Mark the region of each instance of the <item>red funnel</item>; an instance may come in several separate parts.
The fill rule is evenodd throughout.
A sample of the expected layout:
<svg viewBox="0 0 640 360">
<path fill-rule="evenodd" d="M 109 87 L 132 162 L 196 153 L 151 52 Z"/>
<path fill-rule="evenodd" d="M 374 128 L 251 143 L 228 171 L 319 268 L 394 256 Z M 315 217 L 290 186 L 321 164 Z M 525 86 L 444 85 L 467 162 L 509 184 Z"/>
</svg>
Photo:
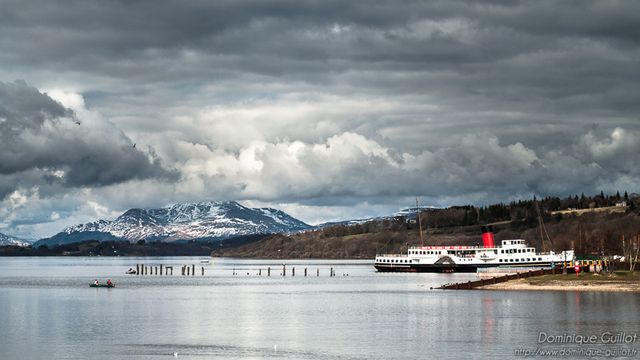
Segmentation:
<svg viewBox="0 0 640 360">
<path fill-rule="evenodd" d="M 482 229 L 482 233 L 483 247 L 488 248 L 493 248 L 495 247 L 493 230 L 491 226 L 487 227 L 483 226 Z"/>
</svg>

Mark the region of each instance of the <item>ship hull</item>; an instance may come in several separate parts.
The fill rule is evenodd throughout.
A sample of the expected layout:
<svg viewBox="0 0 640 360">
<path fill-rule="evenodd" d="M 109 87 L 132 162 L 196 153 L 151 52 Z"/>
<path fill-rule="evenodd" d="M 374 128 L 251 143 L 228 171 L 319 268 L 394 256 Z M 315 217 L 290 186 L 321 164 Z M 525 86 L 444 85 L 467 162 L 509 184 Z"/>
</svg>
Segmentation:
<svg viewBox="0 0 640 360">
<path fill-rule="evenodd" d="M 529 263 L 521 263 L 517 265 L 513 264 L 506 265 L 490 264 L 412 264 L 408 265 L 384 264 L 375 264 L 374 266 L 378 272 L 398 272 L 421 273 L 440 273 L 463 272 L 470 273 L 477 272 L 478 268 L 498 268 L 503 267 L 507 268 L 522 267 L 547 267 L 556 266 L 559 264 L 553 264 L 549 262 L 533 262 Z"/>
</svg>

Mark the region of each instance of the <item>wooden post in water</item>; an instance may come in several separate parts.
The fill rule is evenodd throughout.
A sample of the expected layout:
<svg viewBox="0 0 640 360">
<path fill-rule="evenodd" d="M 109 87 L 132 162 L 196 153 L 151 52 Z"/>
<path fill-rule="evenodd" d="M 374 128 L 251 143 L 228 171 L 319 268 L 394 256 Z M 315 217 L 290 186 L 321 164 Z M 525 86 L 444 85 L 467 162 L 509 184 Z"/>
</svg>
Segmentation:
<svg viewBox="0 0 640 360">
<path fill-rule="evenodd" d="M 163 275 L 163 266 L 164 265 L 160 264 L 160 275 Z"/>
<path fill-rule="evenodd" d="M 145 268 L 144 264 L 140 264 L 140 275 L 144 275 L 145 272 Z"/>
<path fill-rule="evenodd" d="M 201 270 L 202 276 L 204 276 L 205 271 L 203 266 L 202 265 Z"/>
<path fill-rule="evenodd" d="M 319 272 L 320 274 L 319 269 L 320 268 L 315 269 L 317 270 L 316 273 L 317 273 L 317 277 L 319 277 Z"/>
<path fill-rule="evenodd" d="M 283 270 L 282 275 L 285 276 L 286 276 L 286 265 L 283 264 Z"/>
<path fill-rule="evenodd" d="M 307 274 L 307 268 L 305 268 L 304 271 L 304 275 L 306 278 Z"/>
<path fill-rule="evenodd" d="M 196 265 L 192 264 L 192 270 L 191 275 L 194 276 L 195 274 L 195 266 Z"/>
<path fill-rule="evenodd" d="M 140 275 L 139 266 L 139 264 L 136 264 L 136 275 Z"/>
<path fill-rule="evenodd" d="M 185 276 L 183 275 L 185 275 L 185 270 L 186 272 L 184 264 L 181 268 L 181 275 Z"/>
<path fill-rule="evenodd" d="M 259 269 L 259 271 L 258 275 L 261 276 L 261 269 Z"/>
<path fill-rule="evenodd" d="M 292 276 L 295 277 L 295 267 L 292 267 Z"/>
<path fill-rule="evenodd" d="M 267 272 L 267 276 L 270 276 L 271 271 L 270 267 L 268 267 Z"/>
</svg>

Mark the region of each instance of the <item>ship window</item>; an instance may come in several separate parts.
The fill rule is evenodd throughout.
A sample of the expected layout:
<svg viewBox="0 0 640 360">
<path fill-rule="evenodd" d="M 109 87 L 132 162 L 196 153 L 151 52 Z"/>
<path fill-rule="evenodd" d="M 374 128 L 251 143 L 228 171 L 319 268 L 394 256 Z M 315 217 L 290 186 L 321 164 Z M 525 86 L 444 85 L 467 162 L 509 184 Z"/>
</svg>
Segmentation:
<svg viewBox="0 0 640 360">
<path fill-rule="evenodd" d="M 539 261 L 542 261 L 542 258 L 540 256 Z"/>
<path fill-rule="evenodd" d="M 502 262 L 502 259 L 499 259 L 499 262 Z"/>
</svg>

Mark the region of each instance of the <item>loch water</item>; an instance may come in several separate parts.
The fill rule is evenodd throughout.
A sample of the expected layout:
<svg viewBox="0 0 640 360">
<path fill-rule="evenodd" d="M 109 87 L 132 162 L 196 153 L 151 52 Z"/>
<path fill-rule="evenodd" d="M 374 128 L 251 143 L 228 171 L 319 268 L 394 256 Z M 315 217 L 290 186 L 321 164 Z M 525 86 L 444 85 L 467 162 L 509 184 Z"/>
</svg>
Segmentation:
<svg viewBox="0 0 640 360">
<path fill-rule="evenodd" d="M 559 358 L 585 358 L 587 349 L 614 357 L 640 349 L 640 342 L 575 344 L 576 335 L 595 335 L 600 339 L 604 333 L 640 334 L 640 295 L 633 293 L 452 290 L 448 291 L 431 289 L 445 283 L 473 280 L 476 274 L 398 274 L 376 273 L 372 261 L 211 259 L 211 263 L 200 263 L 201 257 L 6 257 L 0 259 L 0 358 L 5 359 L 210 359 L 385 359 L 464 358 L 503 359 L 524 358 L 529 351 L 556 351 Z M 125 275 L 126 270 L 138 264 L 174 266 L 173 276 L 147 275 Z M 89 288 L 95 278 L 104 283 L 108 277 L 116 284 L 116 288 Z M 180 265 L 196 265 L 196 276 L 180 276 Z M 566 336 L 559 342 L 540 341 L 541 336 Z M 287 269 L 286 277 L 281 275 L 283 263 Z M 332 267 L 336 276 L 329 276 Z M 266 276 L 268 266 L 272 276 Z"/>
</svg>

